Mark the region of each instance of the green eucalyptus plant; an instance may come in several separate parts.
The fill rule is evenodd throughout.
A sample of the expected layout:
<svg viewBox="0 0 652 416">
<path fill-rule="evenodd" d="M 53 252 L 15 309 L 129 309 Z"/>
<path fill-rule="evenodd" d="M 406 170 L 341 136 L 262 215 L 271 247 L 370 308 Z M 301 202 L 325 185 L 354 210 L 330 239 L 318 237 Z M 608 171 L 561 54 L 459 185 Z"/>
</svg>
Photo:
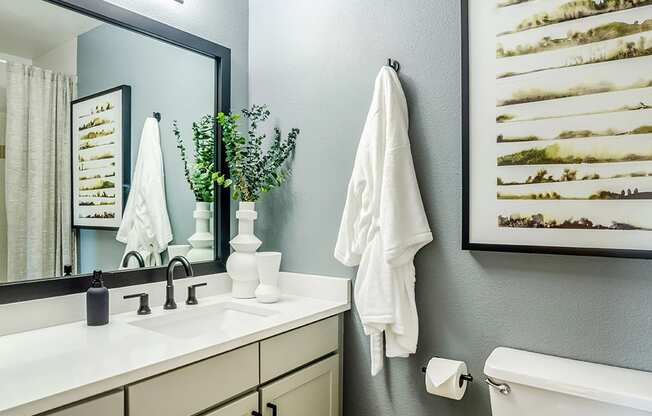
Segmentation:
<svg viewBox="0 0 652 416">
<path fill-rule="evenodd" d="M 215 173 L 214 158 L 215 140 L 215 122 L 213 116 L 207 115 L 192 124 L 192 131 L 193 135 L 192 139 L 194 150 L 194 163 L 190 165 L 188 159 L 186 147 L 183 141 L 177 121 L 173 121 L 173 130 L 184 167 L 184 171 L 185 177 L 194 195 L 197 202 L 213 202 L 214 196 L 213 190 L 214 186 L 213 174 Z"/>
<path fill-rule="evenodd" d="M 268 149 L 264 151 L 263 146 L 267 136 L 257 132 L 259 125 L 269 119 L 270 113 L 266 105 L 253 105 L 251 109 L 242 109 L 242 115 L 218 113 L 217 120 L 222 129 L 222 139 L 225 146 L 225 154 L 229 170 L 229 178 L 222 172 L 213 172 L 212 179 L 225 188 L 232 188 L 232 199 L 247 202 L 257 202 L 261 195 L 281 186 L 290 174 L 288 162 L 296 147 L 296 140 L 301 131 L 293 127 L 284 140 L 279 128 L 274 128 L 274 136 Z M 243 117 L 248 123 L 247 137 L 241 133 L 239 122 Z"/>
</svg>

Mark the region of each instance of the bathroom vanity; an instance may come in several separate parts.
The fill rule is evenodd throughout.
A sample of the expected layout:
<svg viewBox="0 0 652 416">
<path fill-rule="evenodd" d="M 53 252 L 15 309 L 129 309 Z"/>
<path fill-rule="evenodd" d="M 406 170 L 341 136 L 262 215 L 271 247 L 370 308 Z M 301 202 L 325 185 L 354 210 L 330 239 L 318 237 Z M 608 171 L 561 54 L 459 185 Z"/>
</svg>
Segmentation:
<svg viewBox="0 0 652 416">
<path fill-rule="evenodd" d="M 0 415 L 115 416 L 174 416 L 315 415 L 334 416 L 340 414 L 342 324 L 341 314 L 350 308 L 348 280 L 283 273 L 281 284 L 284 295 L 280 303 L 263 305 L 251 300 L 233 300 L 228 292 L 229 279 L 224 274 L 179 280 L 179 284 L 188 286 L 200 280 L 210 283 L 196 306 L 181 305 L 174 311 L 162 310 L 162 293 L 154 292 L 152 299 L 158 299 L 149 316 L 137 316 L 133 302 L 122 301 L 121 291 L 150 290 L 161 287 L 160 283 L 112 290 L 112 307 L 124 312 L 112 315 L 110 324 L 103 327 L 90 327 L 79 321 L 7 335 L 0 337 L 0 379 L 14 381 L 0 385 Z M 37 314 L 47 308 L 47 298 L 33 304 L 30 311 Z M 13 304 L 0 307 L 4 313 L 21 305 Z M 74 294 L 68 304 L 72 311 L 78 304 Z"/>
<path fill-rule="evenodd" d="M 231 49 L 103 0 L 19 0 L 0 3 L 0 15 L 7 17 L 0 29 L 0 74 L 8 73 L 5 85 L 0 82 L 0 97 L 7 110 L 6 149 L 7 176 L 0 179 L 0 187 L 17 198 L 0 199 L 0 207 L 10 203 L 0 227 L 0 279 L 0 416 L 56 415 L 61 416 L 142 416 L 339 415 L 342 335 L 341 314 L 350 309 L 349 280 L 283 273 L 280 280 L 281 302 L 262 305 L 253 300 L 232 299 L 232 280 L 224 273 L 228 257 L 231 219 L 229 190 L 206 179 L 198 190 L 190 174 L 201 150 L 203 163 L 218 172 L 227 172 L 224 144 L 213 116 L 234 110 L 231 105 Z M 94 283 L 97 316 L 87 327 L 86 296 L 93 270 L 102 270 L 109 297 L 109 322 L 106 326 L 106 291 L 97 278 Z M 183 141 L 196 143 L 200 135 L 202 144 L 188 164 Z M 160 7 L 181 8 L 183 2 L 170 1 Z M 184 274 L 172 267 L 181 262 Z M 37 132 L 33 125 L 49 124 Z M 30 88 L 18 88 L 30 80 Z"/>
<path fill-rule="evenodd" d="M 333 416 L 339 414 L 339 317 L 335 316 L 318 322 L 161 374 L 131 384 L 112 392 L 46 414 L 61 416 L 92 415 L 105 416 L 131 415 L 136 416 L 161 415 L 194 415 L 208 409 L 207 416 L 240 416 L 251 415 L 255 412 L 265 414 L 275 406 L 282 409 L 284 415 L 298 415 L 313 414 Z"/>
</svg>

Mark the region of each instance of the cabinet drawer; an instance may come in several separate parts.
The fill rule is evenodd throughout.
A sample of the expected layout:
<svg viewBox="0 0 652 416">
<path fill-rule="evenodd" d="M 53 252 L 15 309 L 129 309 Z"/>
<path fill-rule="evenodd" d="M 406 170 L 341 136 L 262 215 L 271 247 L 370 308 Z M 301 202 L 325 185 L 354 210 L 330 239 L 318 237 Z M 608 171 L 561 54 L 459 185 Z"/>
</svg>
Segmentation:
<svg viewBox="0 0 652 416">
<path fill-rule="evenodd" d="M 259 364 L 257 343 L 193 364 L 135 384 L 127 387 L 129 416 L 185 416 L 192 415 L 214 406 L 258 385 L 258 372 Z"/>
<path fill-rule="evenodd" d="M 124 392 L 121 390 L 117 392 L 108 394 L 98 398 L 94 398 L 87 401 L 72 405 L 46 414 L 48 416 L 124 416 Z"/>
<path fill-rule="evenodd" d="M 251 416 L 253 412 L 257 412 L 259 408 L 258 401 L 259 403 L 259 394 L 256 392 L 248 395 L 207 413 L 201 416 Z"/>
<path fill-rule="evenodd" d="M 330 353 L 338 350 L 339 336 L 339 318 L 336 316 L 265 340 L 260 343 L 260 354 L 261 366 L 260 370 L 261 383 L 264 383 Z"/>
</svg>

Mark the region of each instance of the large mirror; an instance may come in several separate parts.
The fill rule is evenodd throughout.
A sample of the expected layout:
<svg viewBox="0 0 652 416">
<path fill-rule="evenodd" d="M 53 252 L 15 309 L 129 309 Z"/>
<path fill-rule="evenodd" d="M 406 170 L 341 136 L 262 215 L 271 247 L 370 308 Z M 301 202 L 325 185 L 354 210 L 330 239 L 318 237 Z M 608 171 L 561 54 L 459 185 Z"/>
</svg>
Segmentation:
<svg viewBox="0 0 652 416">
<path fill-rule="evenodd" d="M 197 158 L 214 158 L 214 130 L 212 117 L 201 119 L 216 112 L 216 62 L 215 58 L 130 30 L 42 0 L 0 1 L 0 284 L 82 274 L 98 269 L 105 271 L 160 267 L 175 255 L 184 255 L 194 262 L 213 262 L 215 250 L 214 190 L 206 191 L 189 182 Z"/>
</svg>

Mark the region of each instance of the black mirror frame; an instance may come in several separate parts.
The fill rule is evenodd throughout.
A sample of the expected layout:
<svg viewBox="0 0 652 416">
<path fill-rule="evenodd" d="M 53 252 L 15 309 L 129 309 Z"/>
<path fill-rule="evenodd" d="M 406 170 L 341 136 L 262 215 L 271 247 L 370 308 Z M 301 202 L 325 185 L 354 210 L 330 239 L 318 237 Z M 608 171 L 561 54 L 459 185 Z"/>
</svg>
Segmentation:
<svg viewBox="0 0 652 416">
<path fill-rule="evenodd" d="M 85 15 L 165 42 L 206 56 L 215 60 L 215 112 L 230 112 L 231 80 L 231 53 L 230 49 L 102 0 L 42 0 L 44 1 Z M 84 292 L 90 285 L 90 274 L 72 276 L 47 278 L 22 282 L 13 282 L 0 285 L 0 305 L 10 303 L 65 295 Z M 230 203 L 228 190 L 221 187 L 215 186 L 215 210 L 214 214 L 215 240 L 215 261 L 192 264 L 196 275 L 204 275 L 224 272 L 226 260 L 229 253 L 230 219 Z M 114 288 L 162 281 L 166 280 L 165 267 L 107 272 L 105 281 L 107 288 Z M 215 154 L 216 166 L 219 171 L 227 171 L 220 129 L 216 127 L 216 149 Z"/>
</svg>

